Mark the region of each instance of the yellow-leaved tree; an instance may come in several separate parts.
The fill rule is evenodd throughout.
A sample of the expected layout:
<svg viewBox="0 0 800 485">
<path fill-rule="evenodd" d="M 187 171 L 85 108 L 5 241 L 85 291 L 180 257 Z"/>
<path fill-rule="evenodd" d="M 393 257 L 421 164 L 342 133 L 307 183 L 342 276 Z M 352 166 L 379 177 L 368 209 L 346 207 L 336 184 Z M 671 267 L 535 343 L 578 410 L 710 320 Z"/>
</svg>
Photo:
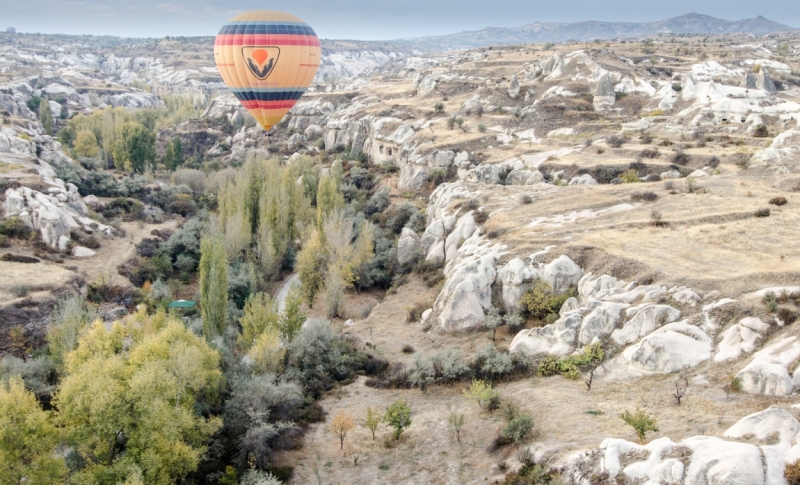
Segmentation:
<svg viewBox="0 0 800 485">
<path fill-rule="evenodd" d="M 59 433 L 52 421 L 51 413 L 42 409 L 33 394 L 27 390 L 21 378 L 12 376 L 7 385 L 0 383 L 0 485 L 16 485 L 20 484 L 43 485 L 65 483 L 67 471 L 63 458 L 55 452 L 59 441 Z"/>
<path fill-rule="evenodd" d="M 150 317 L 141 309 L 121 322 L 115 322 L 109 330 L 99 320 L 80 338 L 77 348 L 65 356 L 66 375 L 53 402 L 58 411 L 58 421 L 64 430 L 66 439 L 85 465 L 70 478 L 77 483 L 124 483 L 171 484 L 195 470 L 205 451 L 205 442 L 221 425 L 220 418 L 204 418 L 194 409 L 199 395 L 213 399 L 220 387 L 222 376 L 219 366 L 219 354 L 200 337 L 188 330 L 180 320 L 168 317 L 162 312 Z"/>
</svg>

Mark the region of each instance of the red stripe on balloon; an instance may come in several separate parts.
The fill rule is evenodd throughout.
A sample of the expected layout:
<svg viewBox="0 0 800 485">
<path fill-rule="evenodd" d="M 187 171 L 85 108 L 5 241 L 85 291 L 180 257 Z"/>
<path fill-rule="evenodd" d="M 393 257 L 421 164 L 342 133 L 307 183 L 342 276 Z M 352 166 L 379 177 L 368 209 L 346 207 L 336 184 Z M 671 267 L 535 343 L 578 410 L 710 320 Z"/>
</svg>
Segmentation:
<svg viewBox="0 0 800 485">
<path fill-rule="evenodd" d="M 250 101 L 241 101 L 241 104 L 247 109 L 279 109 L 292 108 L 296 104 L 297 100 L 269 101 L 265 101 L 254 100 Z"/>
<path fill-rule="evenodd" d="M 307 46 L 313 46 L 320 47 L 319 39 L 315 36 L 299 35 L 265 35 L 243 34 L 221 34 L 216 37 L 215 41 L 215 45 L 284 45 Z"/>
</svg>

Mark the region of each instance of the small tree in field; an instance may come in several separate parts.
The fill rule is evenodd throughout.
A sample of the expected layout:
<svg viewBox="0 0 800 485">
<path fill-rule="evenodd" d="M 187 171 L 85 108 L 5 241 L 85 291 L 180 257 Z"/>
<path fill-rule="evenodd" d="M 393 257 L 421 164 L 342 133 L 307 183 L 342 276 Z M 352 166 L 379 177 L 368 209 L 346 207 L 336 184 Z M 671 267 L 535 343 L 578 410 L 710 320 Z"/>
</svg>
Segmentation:
<svg viewBox="0 0 800 485">
<path fill-rule="evenodd" d="M 375 432 L 383 417 L 378 411 L 377 409 L 374 409 L 368 406 L 366 411 L 365 424 L 372 433 L 373 441 L 375 438 Z"/>
<path fill-rule="evenodd" d="M 340 449 L 343 449 L 343 444 L 347 434 L 351 430 L 355 427 L 352 417 L 340 410 L 333 418 L 328 428 L 331 432 L 339 437 L 340 443 Z"/>
<path fill-rule="evenodd" d="M 630 425 L 636 432 L 641 442 L 643 442 L 648 431 L 653 432 L 658 432 L 659 430 L 656 425 L 656 419 L 646 414 L 643 410 L 639 409 L 634 414 L 627 411 L 620 416 L 626 424 Z"/>
<path fill-rule="evenodd" d="M 498 391 L 492 389 L 491 385 L 487 384 L 482 380 L 473 380 L 469 389 L 463 391 L 464 396 L 470 401 L 474 402 L 479 405 L 479 407 L 483 408 L 485 404 L 499 397 Z"/>
<path fill-rule="evenodd" d="M 451 411 L 448 418 L 448 422 L 450 426 L 455 432 L 457 437 L 457 440 L 460 444 L 460 432 L 464 424 L 464 414 L 458 413 Z"/>
<path fill-rule="evenodd" d="M 398 440 L 405 429 L 411 425 L 411 407 L 404 399 L 399 399 L 388 406 L 386 412 L 384 419 L 390 426 L 394 428 L 394 436 L 395 440 Z"/>
<path fill-rule="evenodd" d="M 492 332 L 491 337 L 492 340 L 495 340 L 497 328 L 503 324 L 503 318 L 500 314 L 499 310 L 495 307 L 493 307 L 488 310 L 484 322 L 485 327 Z"/>
</svg>

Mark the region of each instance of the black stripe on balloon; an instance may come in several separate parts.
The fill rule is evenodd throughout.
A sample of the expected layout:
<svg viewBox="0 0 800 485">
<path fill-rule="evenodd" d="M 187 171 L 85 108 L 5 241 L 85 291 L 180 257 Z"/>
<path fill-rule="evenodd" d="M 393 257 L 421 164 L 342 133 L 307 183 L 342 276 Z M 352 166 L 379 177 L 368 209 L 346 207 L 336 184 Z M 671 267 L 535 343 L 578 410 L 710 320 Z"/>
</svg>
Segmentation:
<svg viewBox="0 0 800 485">
<path fill-rule="evenodd" d="M 305 91 L 268 92 L 262 92 L 251 91 L 247 92 L 234 92 L 234 94 L 239 101 L 276 101 L 299 100 L 303 95 Z"/>
</svg>

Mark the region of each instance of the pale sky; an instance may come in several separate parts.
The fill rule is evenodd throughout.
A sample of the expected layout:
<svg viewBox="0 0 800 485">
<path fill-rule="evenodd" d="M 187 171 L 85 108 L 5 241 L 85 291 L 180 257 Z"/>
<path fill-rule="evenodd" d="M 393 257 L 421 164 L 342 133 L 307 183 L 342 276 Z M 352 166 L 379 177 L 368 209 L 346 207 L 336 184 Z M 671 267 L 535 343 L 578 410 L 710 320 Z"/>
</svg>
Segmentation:
<svg viewBox="0 0 800 485">
<path fill-rule="evenodd" d="M 694 12 L 731 20 L 738 20 L 762 15 L 772 20 L 795 27 L 800 27 L 800 10 L 797 0 L 773 0 L 766 2 L 747 0 L 673 0 L 660 2 L 636 0 L 396 0 L 277 0 L 271 2 L 250 0 L 172 0 L 168 1 L 134 0 L 0 0 L 0 30 L 11 25 L 21 32 L 109 35 L 132 37 L 162 37 L 168 35 L 214 35 L 230 17 L 249 10 L 280 10 L 295 14 L 310 24 L 321 38 L 379 40 L 442 34 L 492 27 L 514 27 L 540 21 L 573 22 L 588 20 L 613 21 L 654 21 Z"/>
</svg>

